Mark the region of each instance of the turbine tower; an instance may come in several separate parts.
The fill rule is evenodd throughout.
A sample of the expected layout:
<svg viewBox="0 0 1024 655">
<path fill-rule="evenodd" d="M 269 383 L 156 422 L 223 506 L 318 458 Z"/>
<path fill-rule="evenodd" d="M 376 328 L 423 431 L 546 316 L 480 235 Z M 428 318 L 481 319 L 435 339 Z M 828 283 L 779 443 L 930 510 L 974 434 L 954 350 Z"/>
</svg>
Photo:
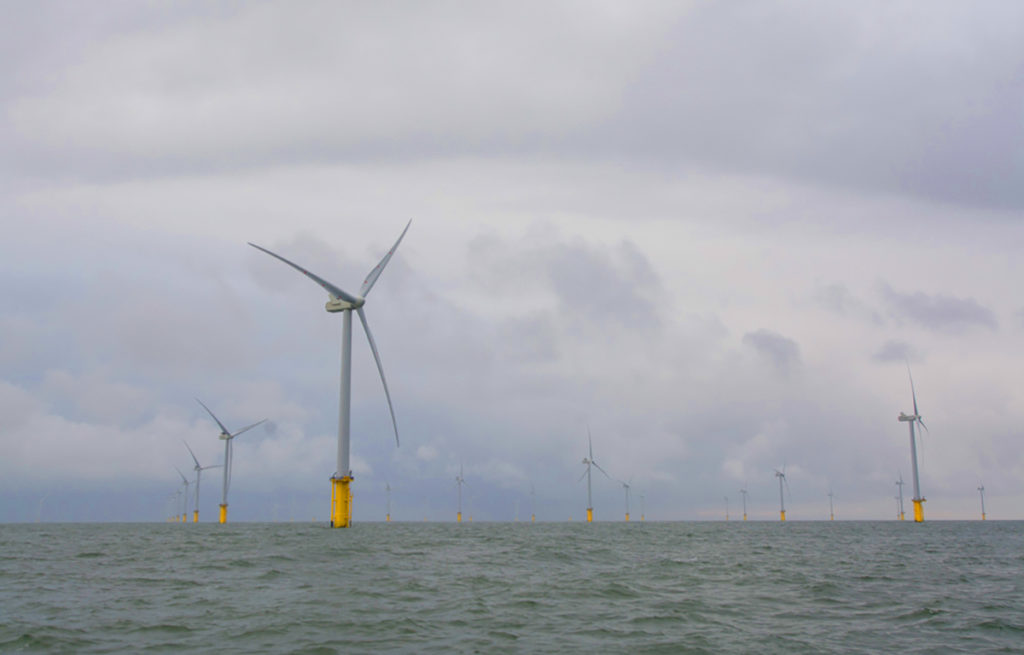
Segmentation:
<svg viewBox="0 0 1024 655">
<path fill-rule="evenodd" d="M 784 503 L 783 488 L 784 481 L 788 489 L 788 481 L 786 481 L 786 477 L 784 472 L 785 466 L 783 466 L 783 470 L 781 472 L 775 468 L 775 477 L 777 477 L 779 481 L 780 497 L 780 519 L 783 523 L 786 519 L 786 512 Z"/>
<path fill-rule="evenodd" d="M 625 493 L 625 505 L 626 509 L 625 514 L 625 522 L 630 522 L 630 495 L 631 485 L 624 481 L 620 481 L 624 489 Z"/>
<path fill-rule="evenodd" d="M 831 488 L 828 493 L 830 509 L 830 521 L 834 521 L 833 500 L 833 492 Z"/>
<path fill-rule="evenodd" d="M 194 498 L 194 507 L 193 522 L 198 523 L 199 507 L 200 477 L 202 471 L 205 470 L 219 467 L 222 465 L 211 465 L 205 467 L 201 466 L 193 451 L 191 449 L 186 442 L 183 441 L 191 456 L 194 462 L 194 469 L 196 476 Z"/>
<path fill-rule="evenodd" d="M 747 511 L 746 507 L 747 495 L 748 492 L 746 488 L 744 488 L 738 491 L 742 495 L 743 515 L 743 521 L 747 521 Z"/>
<path fill-rule="evenodd" d="M 908 363 L 907 367 L 912 392 L 913 408 L 913 414 L 908 415 L 900 411 L 898 422 L 905 422 L 909 424 L 914 495 L 912 501 L 914 508 L 914 522 L 924 522 L 923 504 L 926 500 L 920 492 L 915 433 L 915 424 L 920 424 L 923 429 L 927 429 L 918 410 L 912 377 Z"/>
<path fill-rule="evenodd" d="M 331 516 L 330 525 L 335 528 L 349 527 L 351 523 L 352 503 L 350 484 L 353 478 L 350 468 L 351 359 L 352 311 L 357 312 L 367 338 L 382 381 L 393 425 L 397 446 L 399 441 L 397 424 L 380 358 L 363 309 L 367 296 L 404 237 L 411 224 L 411 219 L 395 243 L 378 264 L 371 270 L 362 284 L 358 296 L 354 296 L 292 262 L 262 247 L 249 243 L 253 247 L 266 253 L 301 272 L 327 291 L 329 298 L 324 309 L 331 313 L 342 313 L 342 335 L 338 439 L 336 470 L 331 479 Z"/>
<path fill-rule="evenodd" d="M 182 505 L 182 511 L 180 521 L 183 522 L 187 522 L 188 487 L 190 483 L 180 470 L 176 467 L 174 467 L 181 477 L 184 485 L 184 499 Z"/>
<path fill-rule="evenodd" d="M 981 506 L 981 520 L 986 520 L 986 515 L 984 501 L 984 493 L 985 489 L 983 483 L 977 488 L 980 494 Z"/>
<path fill-rule="evenodd" d="M 641 522 L 645 522 L 645 495 L 641 493 L 640 495 L 641 509 Z"/>
<path fill-rule="evenodd" d="M 460 462 L 460 470 L 459 474 L 455 479 L 457 484 L 458 490 L 457 522 L 461 524 L 462 518 L 462 486 L 465 482 L 463 474 L 463 466 Z"/>
<path fill-rule="evenodd" d="M 897 485 L 899 492 L 897 499 L 899 504 L 898 507 L 898 520 L 903 521 L 905 517 L 903 499 L 903 492 L 902 490 L 904 483 L 901 472 L 899 472 L 899 477 L 895 484 Z"/>
<path fill-rule="evenodd" d="M 219 520 L 220 524 L 226 523 L 227 517 L 227 509 L 228 505 L 227 498 L 228 491 L 231 479 L 233 452 L 233 439 L 245 432 L 263 423 L 267 419 L 263 419 L 255 423 L 245 427 L 232 434 L 204 403 L 196 398 L 197 402 L 207 411 L 221 429 L 220 437 L 218 438 L 225 441 L 225 453 L 223 466 L 224 470 L 223 476 L 222 497 L 222 501 L 220 505 Z"/>
<path fill-rule="evenodd" d="M 730 517 L 729 510 L 729 500 L 728 496 L 724 496 L 725 504 L 726 506 L 725 519 L 728 523 Z"/>
<path fill-rule="evenodd" d="M 389 483 L 386 483 L 386 497 L 387 501 L 386 518 L 386 522 L 391 522 L 391 489 Z"/>
<path fill-rule="evenodd" d="M 610 479 L 612 479 L 610 475 L 594 460 L 592 449 L 592 439 L 588 425 L 588 439 L 589 457 L 585 457 L 581 462 L 587 467 L 580 479 L 581 481 L 585 475 L 587 481 L 588 503 L 586 516 L 588 524 L 593 521 L 592 495 L 591 492 L 591 466 L 594 466 Z"/>
</svg>

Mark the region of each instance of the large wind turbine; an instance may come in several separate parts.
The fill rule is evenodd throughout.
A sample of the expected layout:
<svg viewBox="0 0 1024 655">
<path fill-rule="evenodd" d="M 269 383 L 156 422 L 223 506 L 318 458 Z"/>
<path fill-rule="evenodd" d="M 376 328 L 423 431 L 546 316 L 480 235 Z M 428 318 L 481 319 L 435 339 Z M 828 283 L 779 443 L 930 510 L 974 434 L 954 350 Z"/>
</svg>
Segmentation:
<svg viewBox="0 0 1024 655">
<path fill-rule="evenodd" d="M 923 429 L 927 429 L 918 410 L 912 377 L 908 363 L 907 368 L 912 392 L 913 408 L 913 415 L 908 415 L 900 411 L 898 422 L 905 422 L 909 424 L 914 495 L 912 501 L 914 508 L 914 522 L 924 522 L 923 504 L 925 501 L 920 492 L 915 433 L 915 424 L 920 424 Z"/>
<path fill-rule="evenodd" d="M 207 411 L 221 429 L 219 438 L 225 441 L 225 451 L 223 467 L 224 468 L 222 494 L 222 501 L 219 507 L 219 523 L 226 523 L 227 515 L 227 496 L 231 478 L 232 467 L 233 443 L 234 438 L 266 421 L 266 418 L 255 423 L 245 427 L 232 434 L 204 403 L 196 398 L 197 402 Z"/>
<path fill-rule="evenodd" d="M 463 467 L 460 462 L 460 470 L 459 474 L 455 479 L 458 489 L 457 522 L 461 523 L 462 519 L 462 486 L 465 482 L 463 474 Z"/>
<path fill-rule="evenodd" d="M 610 475 L 594 460 L 592 449 L 592 438 L 588 426 L 588 442 L 589 456 L 583 459 L 582 463 L 586 465 L 586 469 L 581 479 L 585 476 L 587 480 L 588 501 L 587 514 L 587 522 L 592 522 L 593 518 L 592 498 L 591 489 L 591 465 L 597 468 L 610 479 L 612 479 Z"/>
<path fill-rule="evenodd" d="M 625 493 L 625 505 L 626 509 L 625 514 L 625 522 L 630 522 L 630 495 L 631 485 L 624 481 L 620 481 L 624 489 Z"/>
<path fill-rule="evenodd" d="M 747 511 L 746 507 L 747 495 L 748 491 L 745 487 L 738 492 L 742 495 L 743 515 L 743 521 L 747 521 Z"/>
<path fill-rule="evenodd" d="M 905 517 L 903 499 L 903 492 L 902 490 L 904 483 L 901 472 L 899 472 L 899 477 L 895 484 L 897 485 L 899 491 L 899 495 L 897 496 L 899 513 L 898 514 L 898 520 L 903 521 Z"/>
<path fill-rule="evenodd" d="M 199 507 L 200 477 L 203 470 L 221 467 L 223 465 L 211 465 L 203 467 L 200 464 L 194 453 L 186 442 L 182 441 L 188 450 L 194 462 L 194 470 L 196 474 L 195 490 L 194 495 L 194 509 L 193 522 L 198 523 Z"/>
<path fill-rule="evenodd" d="M 182 511 L 180 521 L 183 522 L 187 522 L 188 487 L 190 483 L 181 471 L 176 467 L 174 467 L 181 477 L 183 482 L 184 490 L 184 499 L 182 505 Z"/>
<path fill-rule="evenodd" d="M 986 520 L 986 515 L 984 501 L 984 493 L 985 489 L 983 483 L 977 488 L 980 494 L 981 506 L 981 517 L 983 521 Z"/>
<path fill-rule="evenodd" d="M 833 492 L 831 488 L 828 493 L 830 509 L 830 521 L 834 521 L 833 500 Z"/>
<path fill-rule="evenodd" d="M 307 276 L 327 291 L 329 298 L 324 309 L 331 313 L 341 312 L 343 317 L 342 336 L 338 441 L 336 470 L 331 479 L 331 526 L 337 528 L 350 527 L 352 511 L 350 483 L 353 478 L 349 467 L 350 439 L 352 310 L 356 311 L 364 329 L 382 381 L 396 437 L 396 446 L 399 440 L 396 420 L 380 358 L 363 309 L 367 296 L 404 237 L 411 224 L 411 219 L 396 242 L 377 265 L 371 270 L 362 284 L 358 296 L 354 296 L 279 255 L 254 244 L 248 244 L 287 264 Z"/>
<path fill-rule="evenodd" d="M 780 519 L 783 523 L 786 519 L 786 512 L 784 503 L 783 488 L 784 481 L 788 489 L 788 481 L 786 481 L 785 471 L 785 466 L 783 466 L 783 470 L 781 472 L 775 468 L 775 477 L 777 477 L 779 481 L 780 497 Z"/>
<path fill-rule="evenodd" d="M 386 483 L 386 497 L 387 501 L 386 512 L 386 522 L 391 522 L 391 489 L 389 483 Z"/>
</svg>

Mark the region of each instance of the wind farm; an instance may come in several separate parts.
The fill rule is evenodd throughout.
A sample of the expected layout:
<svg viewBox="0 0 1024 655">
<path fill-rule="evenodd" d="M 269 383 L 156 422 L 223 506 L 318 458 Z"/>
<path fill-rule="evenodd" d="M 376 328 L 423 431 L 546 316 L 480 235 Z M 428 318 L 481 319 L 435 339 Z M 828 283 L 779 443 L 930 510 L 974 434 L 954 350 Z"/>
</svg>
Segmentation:
<svg viewBox="0 0 1024 655">
<path fill-rule="evenodd" d="M 231 433 L 209 408 L 197 398 L 197 402 L 201 405 L 220 428 L 220 433 L 218 438 L 224 441 L 224 447 L 222 497 L 219 507 L 219 524 L 227 523 L 228 497 L 228 492 L 231 481 L 233 450 L 233 440 L 242 434 L 264 423 L 267 419 L 262 419 L 235 432 Z"/>
</svg>

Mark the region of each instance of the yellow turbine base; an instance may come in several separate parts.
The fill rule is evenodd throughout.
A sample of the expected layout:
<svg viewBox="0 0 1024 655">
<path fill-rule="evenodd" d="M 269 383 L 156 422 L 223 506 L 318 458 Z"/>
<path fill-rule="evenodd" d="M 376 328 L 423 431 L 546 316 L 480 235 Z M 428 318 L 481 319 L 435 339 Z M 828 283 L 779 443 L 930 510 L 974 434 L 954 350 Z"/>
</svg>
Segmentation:
<svg viewBox="0 0 1024 655">
<path fill-rule="evenodd" d="M 226 523 L 227 517 L 227 510 L 228 504 L 222 504 L 218 506 L 220 507 L 219 516 L 219 523 L 223 524 Z"/>
<path fill-rule="evenodd" d="M 587 522 L 592 522 L 593 520 L 593 512 L 592 508 L 587 508 L 586 513 L 587 511 L 586 517 L 587 515 Z"/>
<path fill-rule="evenodd" d="M 193 523 L 197 523 L 198 521 L 198 510 L 194 510 L 193 517 Z"/>
<path fill-rule="evenodd" d="M 535 515 L 531 515 L 531 522 L 535 522 Z"/>
<path fill-rule="evenodd" d="M 462 520 L 462 516 L 461 512 L 457 512 L 457 522 L 460 523 L 461 523 Z"/>
<path fill-rule="evenodd" d="M 783 510 L 781 510 L 780 513 L 780 519 L 782 522 L 786 521 L 786 512 Z"/>
<path fill-rule="evenodd" d="M 747 519 L 747 515 L 745 512 L 743 515 L 743 521 L 746 521 Z"/>
<path fill-rule="evenodd" d="M 625 521 L 628 522 L 630 521 L 630 514 L 627 512 L 625 515 Z"/>
<path fill-rule="evenodd" d="M 390 514 L 387 514 L 386 517 L 386 522 L 390 522 L 391 520 Z"/>
<path fill-rule="evenodd" d="M 331 517 L 330 524 L 332 528 L 345 528 L 350 527 L 351 523 L 352 509 L 352 496 L 350 486 L 352 479 L 350 476 L 344 476 L 340 478 L 331 478 L 331 486 L 332 490 L 331 501 Z"/>
<path fill-rule="evenodd" d="M 187 512 L 185 514 L 184 512 L 181 518 L 180 521 L 184 523 L 187 523 Z"/>
<path fill-rule="evenodd" d="M 924 520 L 923 504 L 925 501 L 925 499 L 914 499 L 912 500 L 914 507 L 914 522 L 923 522 Z"/>
<path fill-rule="evenodd" d="M 905 519 L 905 514 L 902 512 L 900 512 L 898 517 L 900 521 L 906 520 Z"/>
<path fill-rule="evenodd" d="M 645 520 L 645 515 L 643 514 L 641 514 L 641 522 L 644 522 Z"/>
<path fill-rule="evenodd" d="M 986 514 L 984 513 L 982 513 L 982 519 L 980 520 L 986 520 Z"/>
</svg>

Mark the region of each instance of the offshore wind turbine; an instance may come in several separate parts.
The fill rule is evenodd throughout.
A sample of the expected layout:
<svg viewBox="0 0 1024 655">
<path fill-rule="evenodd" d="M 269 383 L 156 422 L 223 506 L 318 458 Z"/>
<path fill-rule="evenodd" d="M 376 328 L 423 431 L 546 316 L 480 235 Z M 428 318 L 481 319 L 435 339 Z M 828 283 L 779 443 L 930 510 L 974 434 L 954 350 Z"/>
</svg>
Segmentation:
<svg viewBox="0 0 1024 655">
<path fill-rule="evenodd" d="M 783 466 L 783 470 L 781 472 L 777 469 L 775 469 L 775 477 L 777 477 L 779 481 L 780 501 L 780 521 L 784 522 L 786 519 L 786 512 L 784 503 L 783 488 L 784 481 L 788 490 L 788 481 L 786 481 L 785 471 L 785 466 Z"/>
<path fill-rule="evenodd" d="M 977 488 L 980 494 L 981 504 L 981 520 L 986 520 L 986 515 L 984 501 L 984 493 L 985 489 L 983 483 Z"/>
<path fill-rule="evenodd" d="M 249 243 L 253 247 L 266 253 L 301 272 L 327 291 L 329 299 L 325 306 L 326 311 L 332 313 L 342 312 L 342 335 L 338 438 L 336 469 L 331 478 L 331 516 L 330 525 L 335 528 L 349 527 L 351 523 L 352 503 L 350 484 L 353 478 L 349 465 L 350 458 L 352 311 L 357 313 L 367 338 L 382 381 L 394 429 L 397 447 L 399 441 L 397 424 L 381 361 L 363 309 L 367 296 L 404 237 L 411 224 L 411 219 L 392 247 L 366 277 L 361 286 L 358 296 L 354 296 L 292 262 L 262 247 Z"/>
<path fill-rule="evenodd" d="M 920 424 L 923 429 L 927 431 L 917 406 L 916 397 L 910 368 L 908 362 L 907 367 L 911 387 L 913 404 L 913 414 L 908 415 L 900 411 L 898 422 L 907 422 L 909 426 L 914 495 L 912 501 L 914 508 L 914 522 L 924 522 L 923 504 L 927 500 L 921 496 L 920 490 L 915 433 L 915 424 Z"/>
<path fill-rule="evenodd" d="M 204 403 L 196 398 L 197 402 L 207 411 L 221 429 L 220 437 L 218 438 L 225 441 L 225 453 L 223 466 L 224 470 L 223 474 L 222 501 L 219 507 L 219 523 L 226 523 L 228 502 L 227 497 L 231 479 L 233 452 L 233 439 L 245 432 L 265 422 L 266 418 L 255 423 L 245 427 L 232 434 Z"/>
<path fill-rule="evenodd" d="M 905 517 L 903 499 L 903 492 L 902 490 L 904 483 L 901 472 L 900 471 L 898 479 L 895 484 L 898 487 L 899 493 L 897 497 L 898 503 L 898 520 L 903 521 Z"/>
<path fill-rule="evenodd" d="M 386 522 L 391 522 L 391 489 L 389 483 L 386 483 Z"/>
<path fill-rule="evenodd" d="M 533 483 L 531 483 L 531 490 L 530 494 L 531 498 L 531 523 L 535 521 L 535 488 Z"/>
<path fill-rule="evenodd" d="M 726 521 L 729 521 L 730 516 L 729 511 L 729 500 L 728 496 L 724 496 L 725 503 L 726 507 L 725 518 Z"/>
<path fill-rule="evenodd" d="M 641 509 L 641 522 L 645 522 L 645 495 L 641 493 L 640 495 Z"/>
<path fill-rule="evenodd" d="M 223 465 L 211 465 L 203 467 L 200 464 L 194 453 L 184 440 L 182 441 L 188 450 L 194 462 L 194 470 L 196 474 L 195 490 L 194 495 L 194 507 L 193 522 L 198 523 L 199 507 L 200 477 L 203 470 L 221 467 Z"/>
<path fill-rule="evenodd" d="M 748 491 L 745 487 L 738 492 L 742 495 L 743 515 L 743 521 L 747 521 L 747 510 L 746 506 L 747 496 Z"/>
<path fill-rule="evenodd" d="M 833 500 L 833 492 L 831 488 L 828 493 L 830 512 L 830 521 L 834 521 Z"/>
<path fill-rule="evenodd" d="M 181 471 L 176 467 L 174 467 L 181 477 L 184 485 L 184 499 L 182 505 L 182 511 L 180 521 L 183 522 L 187 522 L 188 487 L 190 483 Z"/>
<path fill-rule="evenodd" d="M 594 466 L 610 479 L 612 479 L 610 475 L 594 460 L 592 448 L 592 439 L 588 425 L 588 442 L 589 456 L 584 458 L 582 462 L 586 467 L 583 475 L 581 475 L 580 480 L 585 476 L 587 480 L 588 503 L 586 517 L 588 523 L 593 521 L 592 495 L 591 490 L 591 467 Z"/>
<path fill-rule="evenodd" d="M 461 524 L 462 518 L 462 486 L 465 482 L 463 474 L 463 466 L 460 462 L 460 471 L 455 479 L 457 484 L 458 490 L 457 522 Z"/>
<path fill-rule="evenodd" d="M 626 509 L 625 514 L 625 522 L 630 522 L 630 497 L 631 485 L 624 481 L 620 481 L 624 489 L 625 493 L 625 505 Z"/>
</svg>

